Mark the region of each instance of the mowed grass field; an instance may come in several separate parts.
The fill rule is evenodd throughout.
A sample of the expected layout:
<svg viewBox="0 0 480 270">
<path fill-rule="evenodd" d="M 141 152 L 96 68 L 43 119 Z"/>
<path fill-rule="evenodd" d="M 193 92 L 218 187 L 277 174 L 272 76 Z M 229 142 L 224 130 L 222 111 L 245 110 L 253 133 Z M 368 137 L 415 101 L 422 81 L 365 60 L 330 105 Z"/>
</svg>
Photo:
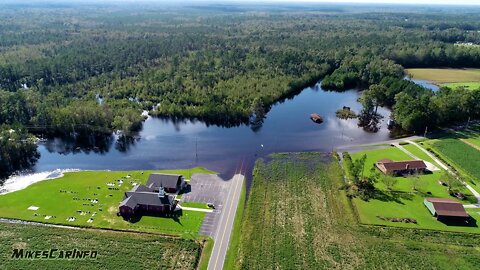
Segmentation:
<svg viewBox="0 0 480 270">
<path fill-rule="evenodd" d="M 258 160 L 254 172 L 254 178 L 242 223 L 240 246 L 234 269 L 451 269 L 453 264 L 457 269 L 467 269 L 476 268 L 480 262 L 480 235 L 439 232 L 401 228 L 366 226 L 359 225 L 343 188 L 343 173 L 341 167 L 335 162 L 317 153 L 293 153 L 287 155 L 271 157 L 268 162 Z"/>
<path fill-rule="evenodd" d="M 154 171 L 132 171 L 128 172 L 108 171 L 83 171 L 81 172 L 66 173 L 64 177 L 35 183 L 25 189 L 3 195 L 0 195 L 0 217 L 76 226 L 105 228 L 151 232 L 156 232 L 175 235 L 196 236 L 206 213 L 186 210 L 182 211 L 180 215 L 162 217 L 144 216 L 136 222 L 129 222 L 116 215 L 118 211 L 118 205 L 123 199 L 124 193 L 132 188 L 135 184 L 146 183 L 148 175 Z M 214 173 L 202 168 L 194 168 L 189 170 L 160 171 L 166 173 L 176 173 L 181 174 L 188 178 L 194 173 Z M 29 210 L 28 207 L 38 207 L 38 210 Z M 76 219 L 73 221 L 67 221 L 72 217 Z"/>
<path fill-rule="evenodd" d="M 469 90 L 480 90 L 480 82 L 462 82 L 460 83 L 448 83 L 442 84 L 442 86 L 446 86 L 455 89 L 461 87 L 462 87 Z"/>
<path fill-rule="evenodd" d="M 423 143 L 428 146 L 429 146 L 432 151 L 449 164 L 455 168 L 455 169 L 472 183 L 474 188 L 478 191 L 480 190 L 479 183 L 480 185 L 480 151 L 476 149 L 457 138 L 440 138 L 442 139 L 431 140 Z"/>
<path fill-rule="evenodd" d="M 85 269 L 89 270 L 95 269 L 195 269 L 198 263 L 202 249 L 201 243 L 193 240 L 149 234 L 79 229 L 77 230 L 30 225 L 0 223 L 0 269 Z M 98 255 L 96 259 L 87 258 L 70 260 L 50 259 L 11 259 L 13 250 L 21 248 L 28 250 L 48 250 L 52 249 L 65 250 L 75 249 L 80 250 L 97 251 Z"/>
<path fill-rule="evenodd" d="M 398 182 L 390 192 L 381 181 L 375 184 L 377 191 L 375 196 L 367 202 L 357 197 L 352 199 L 361 223 L 399 227 L 429 229 L 461 232 L 480 233 L 479 227 L 451 226 L 437 221 L 430 213 L 424 205 L 423 201 L 425 197 L 448 198 L 454 198 L 449 195 L 446 187 L 440 185 L 439 180 L 444 172 L 441 170 L 429 174 L 421 175 L 417 178 L 413 177 L 396 177 Z M 359 159 L 362 155 L 366 154 L 367 158 L 364 173 L 369 174 L 376 161 L 387 158 L 396 161 L 411 160 L 411 157 L 396 147 L 388 147 L 390 148 L 362 151 L 351 155 L 353 160 Z M 402 145 L 409 151 L 418 157 L 430 162 L 434 162 L 431 158 L 414 145 Z M 466 204 L 476 203 L 476 199 L 467 188 L 462 188 L 461 192 L 467 195 L 467 199 L 459 202 Z M 416 220 L 417 224 L 412 223 L 392 222 L 378 217 L 391 218 L 412 218 Z M 480 216 L 476 213 L 471 216 L 480 221 Z"/>
<path fill-rule="evenodd" d="M 451 83 L 462 83 L 480 82 L 480 69 L 451 69 L 447 68 L 443 69 L 431 69 L 426 68 L 422 69 L 407 69 L 407 71 L 414 79 L 430 81 L 438 84 Z"/>
</svg>

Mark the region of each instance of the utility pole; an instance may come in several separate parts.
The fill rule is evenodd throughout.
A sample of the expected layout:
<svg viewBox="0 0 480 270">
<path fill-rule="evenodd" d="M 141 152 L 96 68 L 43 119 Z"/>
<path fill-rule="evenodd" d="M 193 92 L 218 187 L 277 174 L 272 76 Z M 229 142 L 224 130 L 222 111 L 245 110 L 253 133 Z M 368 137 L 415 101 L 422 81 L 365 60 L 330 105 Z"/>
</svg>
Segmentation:
<svg viewBox="0 0 480 270">
<path fill-rule="evenodd" d="M 197 163 L 198 161 L 198 137 L 196 137 L 195 148 L 195 159 Z"/>
<path fill-rule="evenodd" d="M 428 131 L 428 126 L 426 126 L 424 135 L 425 139 Z"/>
</svg>

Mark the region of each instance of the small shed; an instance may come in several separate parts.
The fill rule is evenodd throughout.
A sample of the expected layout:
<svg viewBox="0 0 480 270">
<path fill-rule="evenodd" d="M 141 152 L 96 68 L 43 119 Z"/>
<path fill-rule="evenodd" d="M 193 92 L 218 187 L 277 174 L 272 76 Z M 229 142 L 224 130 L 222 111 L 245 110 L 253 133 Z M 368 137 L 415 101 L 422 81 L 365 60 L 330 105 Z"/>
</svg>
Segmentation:
<svg viewBox="0 0 480 270">
<path fill-rule="evenodd" d="M 436 219 L 452 219 L 450 218 L 459 219 L 465 219 L 469 218 L 469 214 L 465 210 L 462 204 L 452 199 L 438 198 L 424 198 L 424 204 L 433 216 L 438 218 Z"/>
</svg>

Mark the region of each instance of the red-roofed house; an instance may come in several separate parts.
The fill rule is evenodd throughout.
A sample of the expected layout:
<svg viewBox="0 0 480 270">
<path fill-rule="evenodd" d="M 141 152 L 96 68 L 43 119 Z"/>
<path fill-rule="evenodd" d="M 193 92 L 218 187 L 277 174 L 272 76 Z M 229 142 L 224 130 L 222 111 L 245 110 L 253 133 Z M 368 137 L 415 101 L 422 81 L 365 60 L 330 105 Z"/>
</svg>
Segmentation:
<svg viewBox="0 0 480 270">
<path fill-rule="evenodd" d="M 437 198 L 424 198 L 424 204 L 435 218 L 439 219 L 453 218 L 457 219 L 465 219 L 469 218 L 469 214 L 465 210 L 462 204 L 456 201 L 451 199 Z"/>
<path fill-rule="evenodd" d="M 393 161 L 388 159 L 384 159 L 379 161 L 375 164 L 377 168 L 385 174 L 392 175 L 415 174 L 422 174 L 426 171 L 427 167 L 424 161 L 420 160 L 402 161 Z"/>
</svg>

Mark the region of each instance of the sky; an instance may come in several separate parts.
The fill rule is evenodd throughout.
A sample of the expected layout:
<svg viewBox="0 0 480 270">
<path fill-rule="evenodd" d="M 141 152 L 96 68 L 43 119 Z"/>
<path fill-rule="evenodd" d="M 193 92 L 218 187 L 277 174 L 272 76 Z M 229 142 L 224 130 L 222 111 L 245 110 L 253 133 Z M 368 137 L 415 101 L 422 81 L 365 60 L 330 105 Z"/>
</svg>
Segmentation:
<svg viewBox="0 0 480 270">
<path fill-rule="evenodd" d="M 480 5 L 480 0 L 334 0 L 330 1 L 324 0 L 301 0 L 304 2 L 337 2 L 360 3 L 390 3 L 413 4 L 463 4 L 476 5 Z M 269 0 L 271 1 L 275 1 L 288 2 L 287 0 Z"/>
<path fill-rule="evenodd" d="M 155 2 L 159 3 L 166 2 L 173 2 L 178 4 L 191 2 L 192 3 L 206 2 L 225 3 L 225 4 L 232 3 L 273 3 L 277 2 L 286 3 L 360 3 L 393 4 L 414 4 L 457 5 L 480 5 L 480 0 L 0 0 L 0 3 L 4 1 L 9 2 L 29 2 L 33 3 L 46 2 L 60 2 L 64 1 L 69 2 L 69 1 L 76 2 L 89 2 L 93 1 L 98 3 L 105 2 Z"/>
<path fill-rule="evenodd" d="M 257 3 L 261 2 L 268 3 L 272 2 L 295 3 L 376 3 L 399 4 L 425 4 L 448 5 L 480 5 L 480 0 L 297 0 L 299 1 L 293 0 L 222 0 L 210 0 L 210 1 L 218 3 Z M 178 0 L 173 1 L 178 3 L 187 2 L 208 2 L 209 0 L 188 0 L 186 1 Z M 146 0 L 152 2 L 168 2 L 174 0 Z M 116 1 L 129 2 L 134 2 L 137 0 L 118 0 Z"/>
<path fill-rule="evenodd" d="M 437 4 L 460 5 L 458 4 L 465 5 L 480 5 L 480 0 L 299 0 L 301 1 L 290 0 L 235 0 L 232 1 L 239 2 L 300 2 L 325 3 L 323 2 L 332 3 L 384 3 L 393 4 L 391 3 L 400 4 Z M 228 0 L 224 2 L 233 2 Z"/>
</svg>

